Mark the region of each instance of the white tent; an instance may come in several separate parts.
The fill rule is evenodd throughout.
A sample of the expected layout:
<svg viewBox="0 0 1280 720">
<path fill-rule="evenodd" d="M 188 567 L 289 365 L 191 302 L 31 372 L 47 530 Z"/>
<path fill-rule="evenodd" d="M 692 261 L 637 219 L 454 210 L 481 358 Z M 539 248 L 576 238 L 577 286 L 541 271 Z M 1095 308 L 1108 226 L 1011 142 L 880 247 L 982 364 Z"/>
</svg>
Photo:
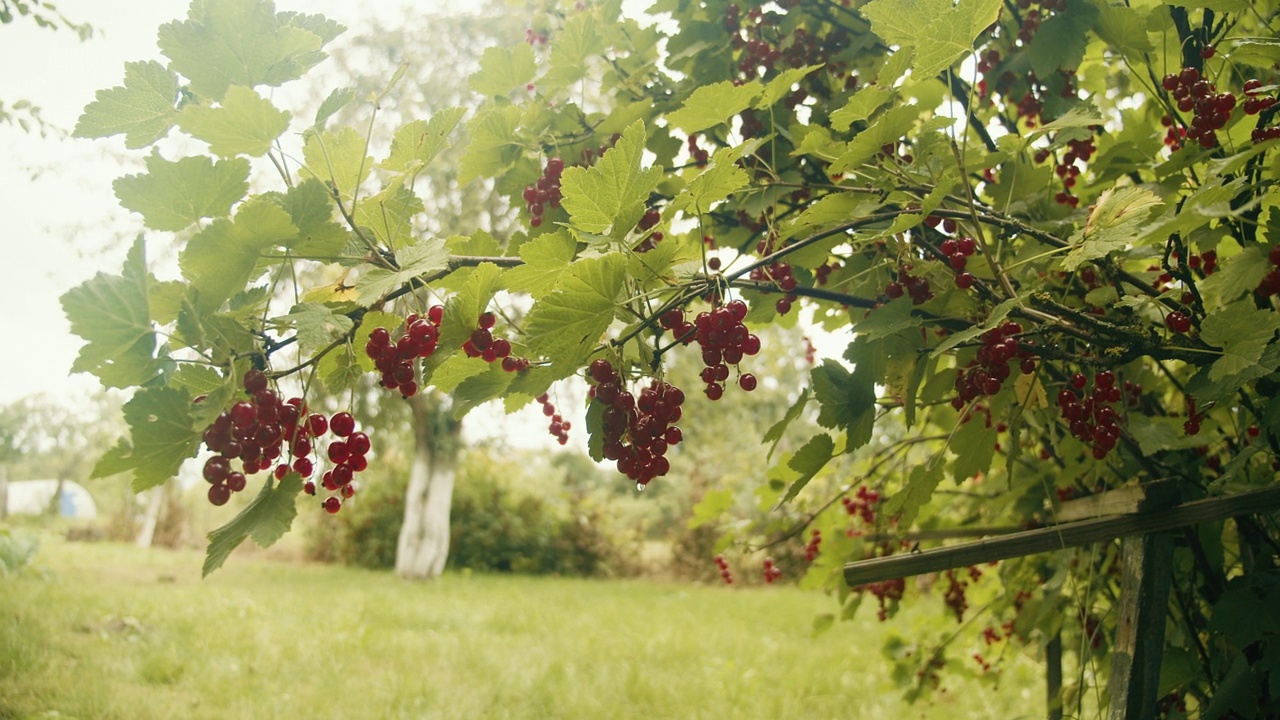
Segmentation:
<svg viewBox="0 0 1280 720">
<path fill-rule="evenodd" d="M 58 480 L 42 479 L 40 480 L 12 481 L 8 483 L 7 511 L 11 514 L 40 514 L 45 513 L 58 489 Z M 75 481 L 63 481 L 62 492 L 58 502 L 59 514 L 64 517 L 90 519 L 96 517 L 96 505 L 89 491 Z"/>
</svg>

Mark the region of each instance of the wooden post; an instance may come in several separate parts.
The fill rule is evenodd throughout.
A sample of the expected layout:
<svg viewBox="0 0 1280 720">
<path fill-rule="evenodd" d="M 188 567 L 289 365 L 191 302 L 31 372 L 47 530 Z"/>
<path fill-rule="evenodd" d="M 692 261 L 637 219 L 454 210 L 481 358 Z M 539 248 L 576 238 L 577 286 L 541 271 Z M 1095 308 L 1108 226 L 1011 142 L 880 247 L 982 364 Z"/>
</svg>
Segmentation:
<svg viewBox="0 0 1280 720">
<path fill-rule="evenodd" d="M 1062 683 L 1063 679 L 1062 668 L 1062 654 L 1063 650 L 1061 634 L 1057 633 L 1050 639 L 1045 648 L 1046 678 L 1046 702 L 1048 711 L 1047 716 L 1048 720 L 1062 720 L 1063 712 Z"/>
<path fill-rule="evenodd" d="M 1172 574 L 1173 540 L 1167 533 L 1160 533 L 1126 538 L 1122 542 L 1121 560 L 1123 573 L 1109 685 L 1111 700 L 1110 719 L 1155 718 L 1159 678 L 1164 645 L 1164 634 Z"/>
</svg>

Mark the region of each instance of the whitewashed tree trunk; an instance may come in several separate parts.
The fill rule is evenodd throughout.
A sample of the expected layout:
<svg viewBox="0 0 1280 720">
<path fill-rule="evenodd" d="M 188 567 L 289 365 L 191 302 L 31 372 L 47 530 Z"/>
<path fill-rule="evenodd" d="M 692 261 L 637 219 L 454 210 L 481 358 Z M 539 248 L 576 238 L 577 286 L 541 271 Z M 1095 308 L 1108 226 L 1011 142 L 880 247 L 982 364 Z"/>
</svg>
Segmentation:
<svg viewBox="0 0 1280 720">
<path fill-rule="evenodd" d="M 460 425 L 450 416 L 448 407 L 435 398 L 418 395 L 411 399 L 414 429 L 414 453 L 405 500 L 404 518 L 397 545 L 396 572 L 402 577 L 413 579 L 435 579 L 443 572 L 448 557 L 450 538 L 450 513 L 455 477 Z"/>
<path fill-rule="evenodd" d="M 155 531 L 165 500 L 165 484 L 152 488 L 149 492 L 146 512 L 140 529 L 135 539 L 136 546 L 142 548 L 151 548 Z"/>
</svg>

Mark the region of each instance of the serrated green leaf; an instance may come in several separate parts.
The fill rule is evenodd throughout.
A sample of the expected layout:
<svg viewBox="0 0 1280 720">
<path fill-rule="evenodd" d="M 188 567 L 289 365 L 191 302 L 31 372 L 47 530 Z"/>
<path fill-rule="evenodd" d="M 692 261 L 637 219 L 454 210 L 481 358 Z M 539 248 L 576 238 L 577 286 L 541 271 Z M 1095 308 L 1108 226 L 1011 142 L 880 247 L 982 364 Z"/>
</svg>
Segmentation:
<svg viewBox="0 0 1280 720">
<path fill-rule="evenodd" d="M 281 332 L 293 331 L 302 350 L 309 353 L 322 348 L 343 337 L 355 326 L 353 320 L 345 314 L 321 303 L 305 302 L 294 306 L 287 315 L 274 318 L 271 322 Z"/>
<path fill-rule="evenodd" d="M 1234 300 L 1245 293 L 1255 290 L 1272 267 L 1267 258 L 1269 248 L 1259 245 L 1250 245 L 1238 253 L 1223 261 L 1219 270 L 1200 283 L 1200 290 L 1205 299 L 1213 304 L 1223 304 Z"/>
<path fill-rule="evenodd" d="M 553 232 L 542 234 L 520 246 L 519 255 L 524 264 L 507 271 L 507 285 L 511 291 L 527 293 L 537 301 L 558 286 L 561 275 L 568 269 L 577 249 L 577 244 L 566 230 L 558 230 Z"/>
<path fill-rule="evenodd" d="M 158 46 L 170 60 L 170 67 L 188 80 L 194 94 L 218 101 L 232 84 L 253 87 L 261 84 L 277 86 L 296 78 L 324 58 L 322 37 L 311 30 L 292 23 L 307 25 L 306 16 L 276 14 L 273 2 L 261 0 L 221 0 L 217 2 L 194 2 L 190 5 L 187 20 L 165 23 L 159 29 Z"/>
<path fill-rule="evenodd" d="M 198 397 L 219 389 L 228 384 L 228 380 L 216 369 L 207 365 L 191 363 L 181 363 L 171 377 L 171 384 L 176 387 L 186 389 L 191 397 Z"/>
<path fill-rule="evenodd" d="M 431 384 L 438 390 L 445 393 L 452 393 L 460 384 L 471 378 L 487 372 L 491 369 L 491 365 L 480 358 L 474 358 L 460 353 L 451 356 L 433 370 L 431 377 Z"/>
<path fill-rule="evenodd" d="M 334 395 L 344 392 L 352 387 L 366 372 L 360 365 L 359 357 L 363 354 L 363 347 L 358 354 L 349 343 L 325 354 L 317 364 L 317 372 L 327 391 Z"/>
<path fill-rule="evenodd" d="M 120 275 L 99 274 L 65 293 L 59 300 L 74 334 L 82 338 L 85 342 L 72 366 L 72 372 L 88 372 L 97 376 L 109 387 L 127 387 L 141 385 L 156 375 L 158 365 L 154 358 L 155 335 L 150 316 L 148 290 L 149 282 L 143 242 L 139 237 L 130 249 Z"/>
<path fill-rule="evenodd" d="M 800 394 L 781 419 L 768 429 L 761 440 L 766 443 L 771 443 L 767 458 L 771 458 L 786 430 L 792 422 L 800 416 L 806 407 L 811 396 L 810 388 L 804 388 Z"/>
<path fill-rule="evenodd" d="M 1135 413 L 1129 418 L 1128 431 L 1137 442 L 1144 455 L 1151 456 L 1169 450 L 1195 447 L 1203 444 L 1203 439 L 1187 435 L 1183 427 L 1184 419 L 1173 417 L 1151 417 Z"/>
<path fill-rule="evenodd" d="M 90 477 L 104 477 L 128 471 L 133 471 L 132 489 L 138 493 L 162 484 L 176 475 L 183 462 L 197 454 L 202 438 L 202 430 L 195 427 L 191 412 L 191 400 L 185 391 L 167 387 L 146 387 L 138 390 L 123 408 L 124 418 L 129 427 L 129 439 L 123 439 L 97 463 Z"/>
<path fill-rule="evenodd" d="M 785 237 L 793 237 L 812 234 L 848 224 L 852 220 L 869 214 L 878 207 L 878 203 L 862 194 L 849 192 L 837 192 L 825 196 L 810 204 L 798 215 L 784 226 Z M 847 242 L 843 235 L 839 241 Z"/>
<path fill-rule="evenodd" d="M 1073 271 L 1086 262 L 1104 257 L 1117 250 L 1126 247 L 1137 239 L 1139 229 L 1145 227 L 1152 214 L 1163 206 L 1161 198 L 1146 188 L 1135 186 L 1109 188 L 1099 197 L 1083 226 L 1068 240 L 1073 249 L 1061 260 L 1061 267 L 1068 272 Z"/>
<path fill-rule="evenodd" d="M 179 258 L 179 264 L 185 277 L 198 292 L 197 307 L 203 312 L 212 312 L 237 293 L 241 292 L 256 274 L 258 260 L 267 249 L 283 244 L 299 234 L 289 216 L 282 208 L 266 199 L 255 199 L 241 205 L 233 220 L 219 219 L 191 238 Z"/>
<path fill-rule="evenodd" d="M 763 88 L 759 82 L 749 82 L 736 86 L 731 80 L 700 86 L 685 100 L 681 108 L 667 115 L 668 126 L 682 130 L 686 133 L 699 132 L 726 122 L 743 111 L 751 107 L 753 103 L 763 92 Z"/>
<path fill-rule="evenodd" d="M 847 131 L 853 123 L 867 120 L 878 110 L 896 97 L 897 93 L 893 87 L 885 87 L 877 84 L 862 87 L 851 96 L 845 105 L 831 114 L 830 119 L 832 128 L 841 132 Z"/>
<path fill-rule="evenodd" d="M 537 302 L 530 311 L 526 322 L 527 342 L 532 349 L 543 356 L 575 367 L 578 360 L 586 357 L 599 342 L 613 320 L 614 308 L 625 277 L 625 259 L 620 255 L 615 254 L 581 259 L 573 263 L 562 278 L 560 287 Z"/>
<path fill-rule="evenodd" d="M 555 42 L 551 45 L 550 68 L 546 75 L 538 81 L 540 86 L 565 87 L 588 75 L 590 58 L 602 52 L 604 46 L 596 30 L 597 21 L 590 13 L 579 13 L 572 16 L 556 34 Z"/>
<path fill-rule="evenodd" d="M 792 92 L 792 86 L 797 84 L 814 71 L 826 67 L 822 65 L 810 65 L 805 67 L 787 69 L 780 73 L 766 84 L 760 96 L 754 106 L 759 109 L 765 109 L 771 107 Z"/>
<path fill-rule="evenodd" d="M 914 46 L 920 38 L 921 21 L 943 16 L 952 11 L 953 7 L 951 0 L 873 0 L 860 8 L 860 12 L 872 23 L 872 32 L 890 45 L 907 46 Z"/>
<path fill-rule="evenodd" d="M 878 154 L 884 145 L 896 142 L 906 135 L 914 126 L 920 115 L 920 108 L 913 104 L 894 107 L 887 110 L 874 120 L 870 126 L 849 142 L 828 169 L 829 173 L 844 173 L 864 163 Z"/>
<path fill-rule="evenodd" d="M 479 317 L 497 292 L 504 287 L 504 271 L 492 263 L 485 262 L 474 267 L 457 291 L 446 303 L 440 333 L 439 347 L 444 348 L 460 348 L 473 332 Z M 447 360 L 444 353 L 438 352 L 424 362 L 424 368 L 432 369 Z"/>
<path fill-rule="evenodd" d="M 562 173 L 561 186 L 563 195 L 562 204 L 575 227 L 586 233 L 601 234 L 612 229 L 620 217 L 629 217 L 642 207 L 662 176 L 661 168 L 640 169 L 645 149 L 645 131 L 642 121 L 636 121 L 624 131 L 614 147 L 605 152 L 597 164 L 589 168 L 569 167 Z M 624 232 L 631 227 L 620 227 Z"/>
<path fill-rule="evenodd" d="M 405 177 L 401 177 L 376 194 L 359 200 L 354 215 L 359 226 L 371 230 L 381 245 L 393 248 L 400 248 L 413 239 L 413 217 L 423 212 L 425 208 L 421 198 L 403 184 Z"/>
<path fill-rule="evenodd" d="M 1104 124 L 1106 121 L 1094 106 L 1087 104 L 1082 104 L 1072 108 L 1052 122 L 1040 126 L 1028 132 L 1026 137 L 1030 139 L 1044 134 L 1050 134 L 1073 128 L 1088 128 Z"/>
<path fill-rule="evenodd" d="M 329 186 L 334 187 L 345 201 L 350 202 L 360 185 L 368 176 L 373 166 L 373 160 L 366 156 L 366 139 L 351 127 L 343 127 L 336 131 L 307 132 L 303 152 L 305 166 L 302 171 L 304 176 L 317 178 Z"/>
<path fill-rule="evenodd" d="M 356 91 L 351 88 L 334 88 L 317 109 L 314 120 L 313 127 L 318 130 L 323 130 L 329 118 L 356 99 Z"/>
<path fill-rule="evenodd" d="M 988 472 L 994 455 L 994 450 L 997 439 L 996 426 L 991 426 L 977 418 L 972 418 L 967 422 L 963 423 L 952 433 L 948 446 L 956 456 L 951 465 L 951 476 L 957 484 L 980 473 Z"/>
<path fill-rule="evenodd" d="M 1240 301 L 1216 310 L 1205 317 L 1201 325 L 1201 339 L 1211 345 L 1221 347 L 1223 354 L 1210 368 L 1209 379 L 1214 382 L 1220 382 L 1230 377 L 1255 369 L 1280 327 L 1280 315 L 1270 310 L 1257 309 L 1251 303 Z M 1263 368 L 1267 372 L 1273 371 L 1275 367 Z"/>
<path fill-rule="evenodd" d="M 1001 8 L 1001 0 L 959 0 L 955 7 L 939 15 L 931 16 L 922 32 L 918 31 L 912 70 L 914 77 L 926 78 L 938 75 L 972 50 L 974 41 L 983 30 L 996 22 Z"/>
<path fill-rule="evenodd" d="M 820 405 L 817 423 L 823 427 L 834 429 L 848 429 L 864 424 L 868 414 L 874 415 L 874 383 L 867 385 L 865 371 L 857 378 L 838 362 L 829 358 L 811 370 L 811 384 L 814 394 Z"/>
<path fill-rule="evenodd" d="M 480 58 L 480 69 L 470 77 L 471 88 L 476 92 L 487 97 L 504 97 L 517 90 L 524 91 L 526 85 L 533 80 L 536 72 L 536 63 L 532 47 L 526 43 L 521 43 L 512 47 L 488 47 Z"/>
<path fill-rule="evenodd" d="M 922 463 L 913 467 L 906 484 L 902 489 L 890 496 L 884 507 L 884 515 L 898 518 L 897 526 L 901 528 L 909 528 L 923 507 L 928 503 L 943 477 L 941 465 L 937 463 Z"/>
<path fill-rule="evenodd" d="M 130 149 L 145 147 L 165 136 L 177 118 L 178 78 L 157 61 L 125 63 L 124 85 L 97 91 L 94 102 L 88 103 L 78 121 L 72 135 L 83 138 L 100 138 L 125 133 L 125 146 Z"/>
<path fill-rule="evenodd" d="M 296 473 L 290 473 L 276 485 L 269 475 L 259 493 L 232 521 L 208 534 L 209 544 L 202 571 L 204 577 L 221 567 L 231 552 L 246 539 L 252 538 L 258 546 L 265 548 L 273 544 L 289 530 L 297 513 L 296 502 L 303 485 L 301 476 Z"/>
<path fill-rule="evenodd" d="M 1074 69 L 1080 67 L 1097 13 L 1092 3 L 1074 3 L 1065 11 L 1048 16 L 1042 23 L 1027 48 L 1027 53 L 1032 69 L 1038 77 L 1048 77 L 1062 69 Z"/>
<path fill-rule="evenodd" d="M 448 255 L 442 241 L 434 238 L 429 238 L 418 244 L 401 249 L 396 254 L 397 271 L 374 267 L 370 268 L 357 280 L 355 288 L 359 295 L 357 302 L 365 306 L 373 304 L 388 293 L 423 275 L 444 269 L 448 264 Z"/>
<path fill-rule="evenodd" d="M 243 154 L 254 157 L 266 154 L 276 139 L 289 127 L 290 113 L 279 109 L 251 89 L 240 86 L 232 86 L 227 90 L 219 107 L 190 104 L 178 115 L 177 124 L 182 131 L 209 144 L 211 152 L 222 157 L 230 157 Z"/>
<path fill-rule="evenodd" d="M 462 108 L 451 108 L 435 112 L 428 121 L 416 120 L 401 127 L 394 135 L 390 155 L 380 164 L 384 169 L 403 172 L 416 168 L 420 169 L 426 167 L 449 143 L 449 136 L 453 133 L 465 112 Z"/>
<path fill-rule="evenodd" d="M 831 437 L 824 433 L 820 433 L 809 440 L 789 458 L 787 465 L 799 475 L 792 483 L 783 497 L 779 504 L 784 504 L 793 500 L 822 468 L 832 459 L 835 443 Z"/>
<path fill-rule="evenodd" d="M 521 156 L 523 145 L 517 134 L 522 115 L 520 108 L 511 105 L 503 106 L 489 106 L 479 112 L 467 125 L 466 134 L 469 140 L 461 165 L 458 182 L 464 186 L 478 178 L 496 176 L 509 167 Z"/>
<path fill-rule="evenodd" d="M 154 151 L 146 160 L 147 173 L 120 177 L 113 182 L 113 189 L 123 208 L 142 214 L 146 227 L 158 230 L 178 232 L 202 218 L 222 218 L 228 214 L 233 204 L 242 199 L 248 190 L 249 161 L 241 157 L 215 161 L 205 156 L 186 157 L 171 163 Z"/>
<path fill-rule="evenodd" d="M 487 366 L 485 372 L 466 379 L 453 391 L 453 417 L 460 419 L 471 410 L 484 403 L 501 397 L 515 379 L 515 374 L 503 370 L 498 362 Z"/>
<path fill-rule="evenodd" d="M 727 489 L 708 490 L 693 507 L 691 516 L 687 522 L 688 529 L 696 529 L 701 526 L 716 522 L 734 505 L 734 491 Z"/>
<path fill-rule="evenodd" d="M 737 164 L 740 154 L 735 148 L 724 148 L 715 153 L 705 170 L 690 181 L 686 191 L 677 196 L 671 203 L 673 209 L 698 214 L 708 213 L 714 205 L 726 199 L 734 192 L 746 186 L 750 181 L 749 175 Z"/>
<path fill-rule="evenodd" d="M 350 236 L 346 228 L 333 220 L 334 207 L 332 198 L 322 182 L 314 178 L 308 178 L 290 188 L 281 201 L 282 207 L 288 212 L 292 222 L 298 229 L 298 236 L 284 244 L 299 256 L 311 258 L 327 258 L 337 256 L 347 244 Z"/>
<path fill-rule="evenodd" d="M 1130 5 L 1100 3 L 1095 6 L 1099 13 L 1095 31 L 1101 39 L 1113 48 L 1129 56 L 1140 57 L 1142 53 L 1149 52 L 1154 49 L 1147 31 L 1147 18 L 1152 8 L 1141 8 Z"/>
</svg>

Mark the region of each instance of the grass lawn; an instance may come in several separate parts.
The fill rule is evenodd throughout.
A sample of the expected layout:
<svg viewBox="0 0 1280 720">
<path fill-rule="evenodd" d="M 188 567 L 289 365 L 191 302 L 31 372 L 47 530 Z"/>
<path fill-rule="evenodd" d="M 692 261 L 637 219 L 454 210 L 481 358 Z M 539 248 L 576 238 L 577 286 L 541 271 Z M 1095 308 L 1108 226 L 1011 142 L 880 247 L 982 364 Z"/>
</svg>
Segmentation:
<svg viewBox="0 0 1280 720">
<path fill-rule="evenodd" d="M 828 597 L 784 587 L 746 589 L 657 583 L 452 574 L 435 583 L 406 583 L 389 574 L 341 567 L 290 564 L 237 555 L 206 581 L 199 578 L 201 554 L 106 544 L 72 544 L 47 536 L 34 564 L 45 570 L 0 579 L 0 719 L 39 717 L 84 718 L 732 718 L 1027 718 L 1044 716 L 1041 668 L 1026 658 L 1008 658 L 998 689 L 977 681 L 954 687 L 931 703 L 905 706 L 879 649 L 885 632 L 909 633 L 914 616 L 936 618 L 942 611 L 936 597 L 887 624 L 876 623 L 870 608 L 815 639 L 807 632 L 815 614 L 835 609 Z"/>
</svg>

